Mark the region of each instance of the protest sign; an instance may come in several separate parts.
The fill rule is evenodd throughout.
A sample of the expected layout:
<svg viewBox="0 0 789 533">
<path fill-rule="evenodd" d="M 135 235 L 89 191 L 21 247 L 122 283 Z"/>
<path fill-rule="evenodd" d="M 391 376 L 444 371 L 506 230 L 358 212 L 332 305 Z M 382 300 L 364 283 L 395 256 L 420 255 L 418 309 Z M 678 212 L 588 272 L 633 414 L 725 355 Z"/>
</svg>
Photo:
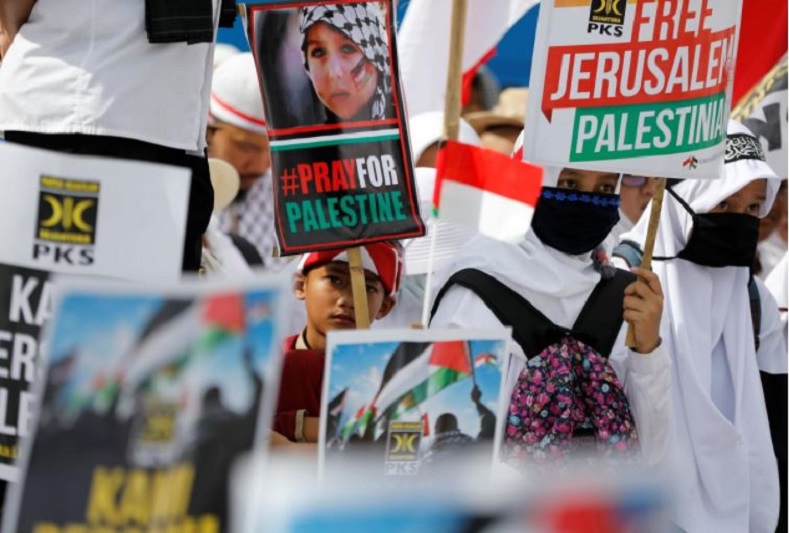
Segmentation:
<svg viewBox="0 0 789 533">
<path fill-rule="evenodd" d="M 541 4 L 525 128 L 524 159 L 544 165 L 628 173 L 667 178 L 717 178 L 722 171 L 725 135 L 729 112 L 741 0 L 552 0 Z"/>
<path fill-rule="evenodd" d="M 779 177 L 786 178 L 789 174 L 789 150 L 787 146 L 787 129 L 789 125 L 789 110 L 787 106 L 787 56 L 785 55 L 777 65 L 748 93 L 732 112 L 732 118 L 744 124 L 760 141 L 764 149 L 766 161 Z"/>
<path fill-rule="evenodd" d="M 242 7 L 246 20 L 248 37 L 260 77 L 270 141 L 277 234 L 283 256 L 315 250 L 347 247 L 381 240 L 423 236 L 425 229 L 419 215 L 397 60 L 391 1 L 329 2 L 304 2 L 262 0 L 246 2 Z"/>
<path fill-rule="evenodd" d="M 482 457 L 468 458 L 459 466 L 417 483 L 380 483 L 380 465 L 365 461 L 355 461 L 347 465 L 341 477 L 316 484 L 313 468 L 302 457 L 280 456 L 273 462 L 262 454 L 244 460 L 233 478 L 234 508 L 232 532 L 241 533 L 299 533 L 330 532 L 422 533 L 503 532 L 564 533 L 589 532 L 622 533 L 626 532 L 659 533 L 671 530 L 669 521 L 673 496 L 669 477 L 660 472 L 621 472 L 614 476 L 601 470 L 532 473 L 529 477 L 491 474 L 489 462 Z"/>
<path fill-rule="evenodd" d="M 0 306 L 0 356 L 4 361 L 0 373 L 0 479 L 15 481 L 17 476 L 14 460 L 17 455 L 18 437 L 29 435 L 31 416 L 35 403 L 31 386 L 37 375 L 39 331 L 51 315 L 52 293 L 49 277 L 52 272 L 140 281 L 159 279 L 173 281 L 180 277 L 189 185 L 189 171 L 180 168 L 102 158 L 71 156 L 0 142 L 0 159 L 3 163 L 0 179 L 4 192 L 0 197 Z"/>
<path fill-rule="evenodd" d="M 246 286 L 212 285 L 197 279 L 179 286 L 136 289 L 127 285 L 71 285 L 59 281 L 59 296 L 48 334 L 46 381 L 35 391 L 43 398 L 34 436 L 25 442 L 23 479 L 15 485 L 4 517 L 3 532 L 152 531 L 211 533 L 227 530 L 228 478 L 232 462 L 264 437 L 275 404 L 280 359 L 276 314 L 282 303 L 282 282 L 261 278 Z"/>
<path fill-rule="evenodd" d="M 413 476 L 432 471 L 469 450 L 487 451 L 492 462 L 496 432 L 501 425 L 496 423 L 502 388 L 502 367 L 510 334 L 509 328 L 493 331 L 425 330 L 336 331 L 329 333 L 326 357 L 319 446 L 321 470 L 328 477 L 338 474 L 347 458 L 358 452 L 362 455 L 374 454 L 380 461 L 380 474 L 388 476 Z"/>
</svg>

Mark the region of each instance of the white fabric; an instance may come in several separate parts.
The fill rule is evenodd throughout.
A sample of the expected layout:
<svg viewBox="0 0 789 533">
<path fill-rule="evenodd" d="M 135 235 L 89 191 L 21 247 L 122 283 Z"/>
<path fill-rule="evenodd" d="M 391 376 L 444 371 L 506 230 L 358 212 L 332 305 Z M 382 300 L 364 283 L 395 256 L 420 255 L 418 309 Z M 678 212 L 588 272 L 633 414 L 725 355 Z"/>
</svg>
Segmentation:
<svg viewBox="0 0 789 533">
<path fill-rule="evenodd" d="M 235 246 L 230 238 L 219 230 L 217 218 L 212 215 L 207 229 L 204 235 L 205 239 L 202 254 L 202 262 L 207 274 L 213 277 L 220 277 L 237 280 L 239 276 L 249 275 L 253 272 L 244 259 L 241 253 Z"/>
<path fill-rule="evenodd" d="M 436 143 L 443 137 L 444 131 L 444 113 L 440 111 L 431 111 L 413 116 L 409 119 L 408 125 L 409 127 L 409 136 L 411 148 L 412 159 L 415 165 L 419 159 L 427 148 Z M 459 130 L 458 141 L 462 143 L 477 146 L 481 145 L 480 138 L 472 126 L 465 119 L 459 118 Z"/>
<path fill-rule="evenodd" d="M 216 43 L 213 60 L 213 66 L 214 72 L 223 63 L 228 59 L 241 53 L 241 51 L 236 47 L 230 44 L 220 43 Z"/>
<path fill-rule="evenodd" d="M 674 443 L 672 454 L 678 475 L 676 480 L 677 524 L 688 533 L 727 532 L 774 532 L 778 516 L 779 493 L 776 463 L 772 447 L 755 351 L 747 285 L 749 273 L 745 267 L 706 268 L 681 259 L 653 262 L 652 268 L 660 278 L 665 296 L 664 307 L 668 330 L 663 343 L 671 355 L 673 365 Z M 686 180 L 673 189 L 698 213 L 707 212 L 756 178 L 774 174 L 760 161 L 741 161 L 725 165 L 724 176 L 718 180 Z M 654 255 L 672 257 L 685 247 L 692 228 L 692 218 L 668 192 L 664 201 Z M 643 244 L 649 217 L 643 217 L 632 231 L 622 238 Z M 779 185 L 778 179 L 769 179 L 766 202 L 761 215 L 769 211 Z M 731 124 L 728 133 L 748 133 L 741 125 Z M 724 357 L 728 375 L 722 380 L 719 373 L 724 365 Z M 727 418 L 715 402 L 731 411 Z M 764 351 L 776 348 L 771 341 Z"/>
<path fill-rule="evenodd" d="M 775 297 L 761 280 L 756 277 L 755 282 L 759 292 L 761 308 L 761 318 L 759 332 L 759 348 L 756 353 L 757 359 L 757 365 L 760 371 L 775 374 L 787 374 L 789 370 L 789 357 L 787 357 L 785 323 L 785 313 L 781 313 Z"/>
<path fill-rule="evenodd" d="M 768 276 L 765 282 L 765 285 L 775 299 L 779 309 L 781 323 L 781 327 L 785 342 L 789 341 L 787 327 L 787 319 L 788 315 L 787 311 L 789 296 L 789 279 L 788 256 L 786 253 L 783 258 Z"/>
<path fill-rule="evenodd" d="M 443 108 L 446 89 L 453 1 L 449 0 L 411 0 L 398 34 L 398 49 L 400 61 L 400 69 L 409 110 L 412 115 Z M 467 12 L 462 67 L 464 72 L 476 66 L 488 52 L 492 50 L 511 26 L 518 22 L 528 10 L 538 4 L 538 0 L 469 0 Z"/>
<path fill-rule="evenodd" d="M 769 237 L 758 244 L 757 253 L 761 264 L 762 270 L 758 276 L 764 281 L 787 252 L 787 243 L 783 240 L 778 232 L 774 231 Z"/>
<path fill-rule="evenodd" d="M 145 2 L 141 0 L 38 0 L 34 5 L 28 22 L 24 24 L 5 57 L 0 72 L 0 131 L 16 130 L 45 133 L 77 133 L 130 138 L 188 151 L 196 151 L 205 149 L 205 134 L 214 44 L 149 44 L 144 25 Z M 219 2 L 214 0 L 215 18 L 218 24 Z"/>
<path fill-rule="evenodd" d="M 519 245 L 512 245 L 480 236 L 471 241 L 448 268 L 438 274 L 432 295 L 442 287 L 451 274 L 465 268 L 477 268 L 493 276 L 526 299 L 555 324 L 571 328 L 593 289 L 600 280 L 600 275 L 594 268 L 590 255 L 570 256 L 542 244 L 534 233 L 530 232 Z M 668 446 L 671 410 L 669 389 L 670 379 L 670 363 L 667 355 L 661 347 L 648 355 L 638 354 L 626 348 L 624 342 L 626 327 L 624 323 L 609 359 L 629 399 L 642 447 L 642 459 L 647 465 L 660 462 Z M 501 323 L 476 294 L 465 288 L 455 286 L 446 292 L 430 325 L 435 328 L 450 327 L 483 329 L 501 327 Z M 514 356 L 508 371 L 510 391 L 515 378 L 525 364 L 525 358 L 520 346 L 513 342 L 512 351 Z"/>
<path fill-rule="evenodd" d="M 215 71 L 212 86 L 210 104 L 210 113 L 213 118 L 221 121 L 255 133 L 263 134 L 267 132 L 262 95 L 258 79 L 255 62 L 251 52 L 245 52 L 226 59 Z"/>
</svg>

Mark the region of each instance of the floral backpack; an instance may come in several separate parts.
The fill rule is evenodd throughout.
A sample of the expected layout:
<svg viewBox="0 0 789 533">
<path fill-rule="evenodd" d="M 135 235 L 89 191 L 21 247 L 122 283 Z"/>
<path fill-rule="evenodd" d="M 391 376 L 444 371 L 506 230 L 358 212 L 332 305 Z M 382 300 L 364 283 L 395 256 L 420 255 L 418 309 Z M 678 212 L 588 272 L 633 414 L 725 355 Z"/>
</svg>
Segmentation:
<svg viewBox="0 0 789 533">
<path fill-rule="evenodd" d="M 608 358 L 622 325 L 624 290 L 636 277 L 628 271 L 609 268 L 588 299 L 571 330 L 557 326 L 519 295 L 488 274 L 475 269 L 465 269 L 455 273 L 439 291 L 433 309 L 434 314 L 441 298 L 452 285 L 459 285 L 475 292 L 502 323 L 513 328 L 513 337 L 527 355 L 528 361 L 518 378 L 512 393 L 506 423 L 502 456 L 509 463 L 543 463 L 564 458 L 579 448 L 585 448 L 591 444 L 603 458 L 617 461 L 634 459 L 639 450 L 637 433 L 627 397 Z"/>
</svg>

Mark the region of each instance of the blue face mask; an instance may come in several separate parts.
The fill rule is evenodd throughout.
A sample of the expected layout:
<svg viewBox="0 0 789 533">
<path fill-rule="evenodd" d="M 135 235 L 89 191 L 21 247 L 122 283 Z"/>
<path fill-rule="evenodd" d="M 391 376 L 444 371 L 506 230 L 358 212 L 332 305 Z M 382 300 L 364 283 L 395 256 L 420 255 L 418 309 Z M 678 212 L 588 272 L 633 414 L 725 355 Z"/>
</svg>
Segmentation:
<svg viewBox="0 0 789 533">
<path fill-rule="evenodd" d="M 532 220 L 532 229 L 540 240 L 546 245 L 571 255 L 578 255 L 590 252 L 602 243 L 619 220 L 619 194 L 588 193 L 544 186 Z"/>
</svg>

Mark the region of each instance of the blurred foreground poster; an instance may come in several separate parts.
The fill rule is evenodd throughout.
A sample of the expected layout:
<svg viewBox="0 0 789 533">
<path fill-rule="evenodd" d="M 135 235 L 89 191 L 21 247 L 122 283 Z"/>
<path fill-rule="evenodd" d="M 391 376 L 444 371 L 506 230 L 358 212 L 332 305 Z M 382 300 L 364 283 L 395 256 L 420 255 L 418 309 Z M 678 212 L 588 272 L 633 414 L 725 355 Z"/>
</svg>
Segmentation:
<svg viewBox="0 0 789 533">
<path fill-rule="evenodd" d="M 64 285 L 47 336 L 48 365 L 45 383 L 38 391 L 44 398 L 34 437 L 23 449 L 22 463 L 26 468 L 21 483 L 14 487 L 3 525 L 4 532 L 124 531 L 212 533 L 225 530 L 229 502 L 227 494 L 230 467 L 237 457 L 262 441 L 274 407 L 280 358 L 275 310 L 281 307 L 282 291 L 279 281 L 257 278 L 252 285 L 221 286 L 192 281 L 167 289 L 142 289 L 116 285 Z"/>
</svg>

